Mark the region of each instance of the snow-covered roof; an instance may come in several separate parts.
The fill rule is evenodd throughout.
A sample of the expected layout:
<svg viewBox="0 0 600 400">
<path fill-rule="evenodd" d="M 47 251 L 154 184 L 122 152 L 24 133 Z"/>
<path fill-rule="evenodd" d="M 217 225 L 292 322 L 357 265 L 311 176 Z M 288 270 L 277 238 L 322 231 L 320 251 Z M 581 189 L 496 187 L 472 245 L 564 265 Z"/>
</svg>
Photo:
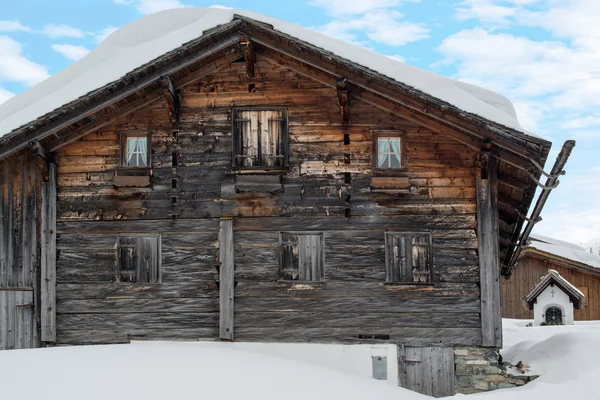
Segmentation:
<svg viewBox="0 0 600 400">
<path fill-rule="evenodd" d="M 585 299 L 585 295 L 580 290 L 559 274 L 556 270 L 550 269 L 547 274 L 540 278 L 540 282 L 526 295 L 525 300 L 529 308 L 532 308 L 533 303 L 538 296 L 551 284 L 553 283 L 569 296 L 572 300 L 574 305 L 577 309 L 583 308 Z"/>
<path fill-rule="evenodd" d="M 535 249 L 564 259 L 569 260 L 595 268 L 600 269 L 600 255 L 596 255 L 588 252 L 585 248 L 575 244 L 544 236 L 538 235 L 531 235 L 527 248 L 531 249 Z"/>
<path fill-rule="evenodd" d="M 288 35 L 324 49 L 339 56 L 448 103 L 459 109 L 512 129 L 537 138 L 524 130 L 519 123 L 513 104 L 504 96 L 470 84 L 453 80 L 406 64 L 364 48 L 330 37 L 306 28 L 252 12 L 233 9 L 207 8 L 183 8 L 156 13 L 129 23 L 108 37 L 90 54 L 32 88 L 0 105 L 0 137 L 51 112 L 64 105 L 88 93 L 118 80 L 131 71 L 201 36 L 208 30 L 233 21 L 236 14 L 272 25 L 275 29 Z"/>
</svg>

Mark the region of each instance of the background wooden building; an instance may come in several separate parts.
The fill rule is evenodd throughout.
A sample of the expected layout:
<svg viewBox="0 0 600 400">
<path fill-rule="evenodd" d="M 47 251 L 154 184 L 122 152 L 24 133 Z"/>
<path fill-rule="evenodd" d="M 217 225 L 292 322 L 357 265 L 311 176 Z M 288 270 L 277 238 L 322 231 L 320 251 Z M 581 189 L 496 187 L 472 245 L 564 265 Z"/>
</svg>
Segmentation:
<svg viewBox="0 0 600 400">
<path fill-rule="evenodd" d="M 533 319 L 533 311 L 523 307 L 523 299 L 539 282 L 541 278 L 547 274 L 549 270 L 555 270 L 585 295 L 585 303 L 583 308 L 574 310 L 575 320 L 600 320 L 600 256 L 591 253 L 582 247 L 574 244 L 539 235 L 532 236 L 529 243 L 518 262 L 518 266 L 508 280 L 502 278 L 502 314 L 504 318 Z"/>
<path fill-rule="evenodd" d="M 507 272 L 537 185 L 530 177 L 541 175 L 532 162 L 545 164 L 551 143 L 519 130 L 511 103 L 499 95 L 423 71 L 299 27 L 253 15 L 278 27 L 224 10 L 185 10 L 157 14 L 132 23 L 68 70 L 0 107 L 0 127 L 11 127 L 0 140 L 0 338 L 0 348 L 123 342 L 133 339 L 213 339 L 249 341 L 398 344 L 401 382 L 408 387 L 434 395 L 454 394 L 454 346 L 498 349 L 502 343 L 499 282 L 501 269 Z M 64 90 L 78 91 L 77 83 L 96 82 L 98 69 L 110 71 L 128 68 L 123 74 L 65 102 Z M 27 114 L 40 98 L 56 99 L 56 107 L 43 116 Z M 159 52 L 135 65 L 127 56 L 141 50 Z M 430 86 L 433 94 L 412 88 L 408 83 Z M 115 48 L 140 45 L 115 56 Z M 145 42 L 135 44 L 140 31 L 145 32 Z M 164 37 L 180 40 L 165 47 Z M 459 98 L 467 111 L 451 103 Z M 177 25 L 165 23 L 175 14 Z M 45 93 L 52 84 L 62 88 Z"/>
</svg>

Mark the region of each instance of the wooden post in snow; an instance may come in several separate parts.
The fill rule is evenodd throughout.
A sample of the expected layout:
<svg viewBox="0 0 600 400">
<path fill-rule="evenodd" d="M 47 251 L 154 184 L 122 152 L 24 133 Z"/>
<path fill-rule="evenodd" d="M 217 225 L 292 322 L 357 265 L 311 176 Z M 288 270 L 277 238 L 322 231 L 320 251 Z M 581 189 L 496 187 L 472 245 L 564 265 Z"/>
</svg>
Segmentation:
<svg viewBox="0 0 600 400">
<path fill-rule="evenodd" d="M 220 250 L 220 270 L 219 274 L 220 280 L 220 338 L 223 340 L 234 340 L 234 256 L 232 219 L 222 219 L 220 222 L 219 242 Z"/>
<path fill-rule="evenodd" d="M 478 245 L 480 276 L 481 304 L 482 346 L 502 348 L 502 331 L 500 290 L 499 235 L 499 225 L 497 203 L 497 178 L 498 160 L 486 150 L 482 150 L 480 154 L 480 164 L 477 170 L 476 183 L 477 199 Z"/>
<path fill-rule="evenodd" d="M 56 164 L 48 163 L 48 181 L 42 183 L 42 226 L 41 230 L 42 234 L 41 247 L 41 308 L 40 312 L 41 326 L 41 342 L 56 342 L 56 222 L 57 214 L 56 203 L 57 191 Z"/>
</svg>

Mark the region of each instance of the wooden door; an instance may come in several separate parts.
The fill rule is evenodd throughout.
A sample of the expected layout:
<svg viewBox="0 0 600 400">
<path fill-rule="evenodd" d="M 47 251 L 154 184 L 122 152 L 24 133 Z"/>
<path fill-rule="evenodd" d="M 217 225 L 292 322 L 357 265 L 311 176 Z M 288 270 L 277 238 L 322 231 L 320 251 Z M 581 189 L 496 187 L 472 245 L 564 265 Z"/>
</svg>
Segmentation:
<svg viewBox="0 0 600 400">
<path fill-rule="evenodd" d="M 451 396 L 455 394 L 454 389 L 454 351 L 452 347 L 410 347 L 398 346 L 399 363 L 398 361 L 400 386 L 429 396 L 440 397 Z"/>
<path fill-rule="evenodd" d="M 37 334 L 34 314 L 33 291 L 27 290 L 4 290 L 0 289 L 0 350 L 32 348 L 36 346 L 36 338 Z"/>
</svg>

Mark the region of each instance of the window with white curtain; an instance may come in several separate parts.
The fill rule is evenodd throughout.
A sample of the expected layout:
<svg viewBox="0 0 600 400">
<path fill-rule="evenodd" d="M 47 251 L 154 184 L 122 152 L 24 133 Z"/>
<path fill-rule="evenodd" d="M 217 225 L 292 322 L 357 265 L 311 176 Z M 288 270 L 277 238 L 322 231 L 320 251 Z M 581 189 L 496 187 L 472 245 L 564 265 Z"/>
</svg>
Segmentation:
<svg viewBox="0 0 600 400">
<path fill-rule="evenodd" d="M 376 136 L 374 160 L 374 166 L 378 169 L 399 169 L 405 167 L 404 146 L 404 137 L 400 135 L 380 135 L 382 134 Z"/>
<path fill-rule="evenodd" d="M 150 166 L 149 149 L 149 135 L 142 135 L 136 134 L 134 135 L 124 135 L 122 145 L 122 166 L 126 167 L 141 168 L 147 168 Z"/>
</svg>

